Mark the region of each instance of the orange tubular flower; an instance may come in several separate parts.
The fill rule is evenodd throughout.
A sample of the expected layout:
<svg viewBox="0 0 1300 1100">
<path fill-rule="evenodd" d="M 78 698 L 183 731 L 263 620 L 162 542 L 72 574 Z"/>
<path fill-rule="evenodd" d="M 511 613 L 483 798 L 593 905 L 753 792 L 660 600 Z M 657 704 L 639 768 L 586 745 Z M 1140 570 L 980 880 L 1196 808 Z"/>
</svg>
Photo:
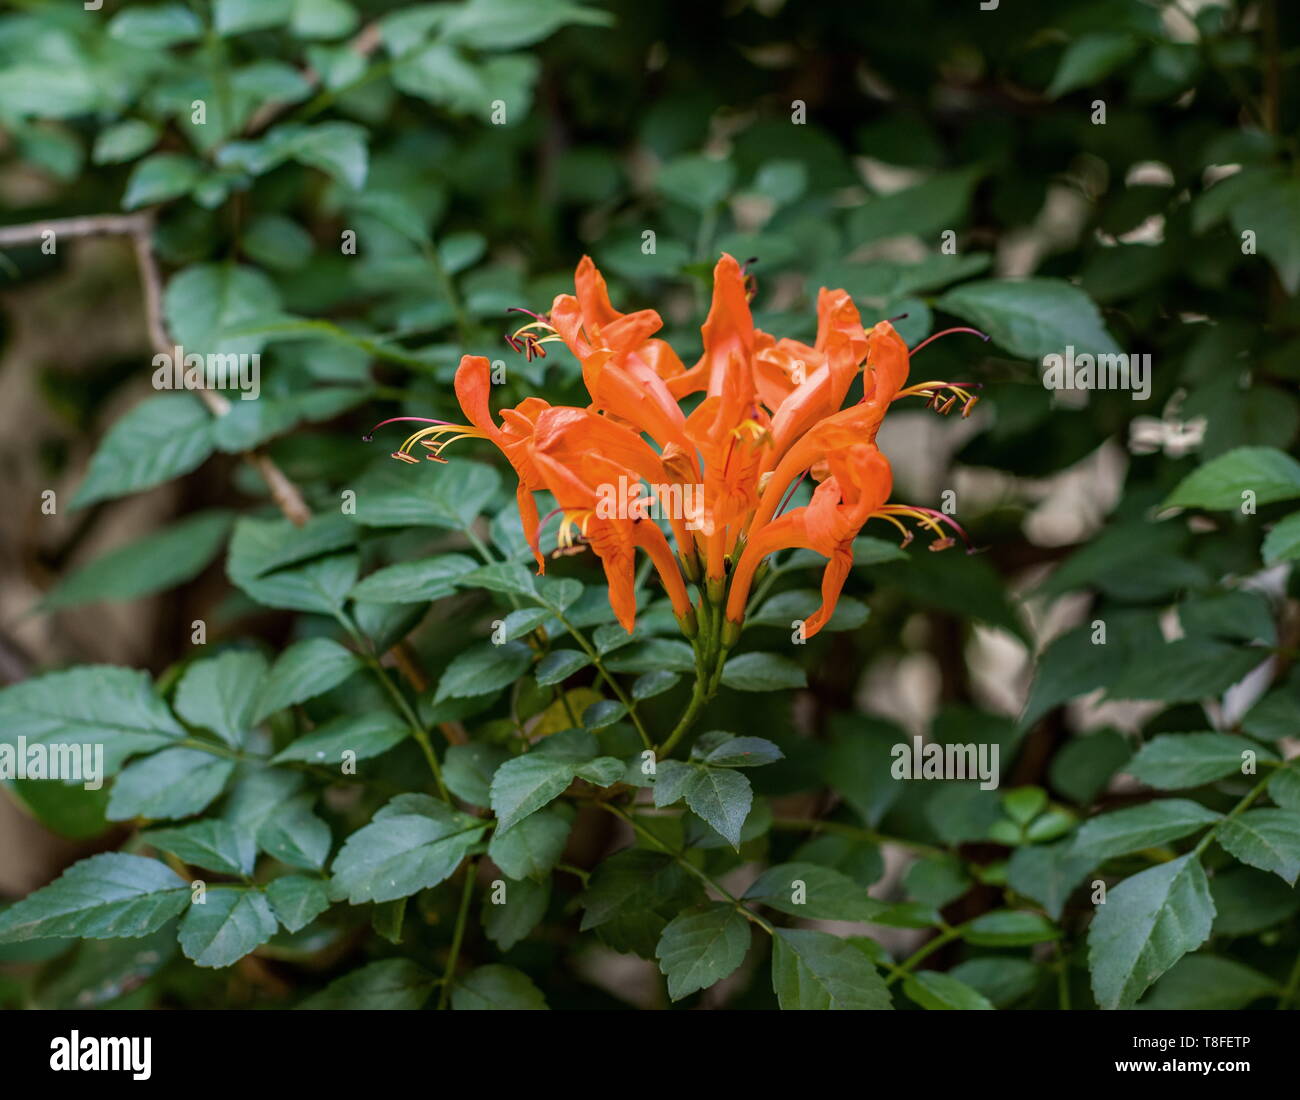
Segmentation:
<svg viewBox="0 0 1300 1100">
<path fill-rule="evenodd" d="M 848 293 L 822 288 L 817 300 L 818 332 L 811 346 L 756 330 L 750 308 L 752 281 L 734 258 L 724 254 L 715 267 L 712 303 L 702 329 L 703 353 L 689 370 L 657 333 L 663 321 L 653 309 L 624 314 L 612 306 L 605 281 L 590 259 L 584 257 L 575 274 L 575 295 L 557 295 L 548 315 L 537 314 L 506 340 L 529 358 L 546 355 L 545 344 L 561 340 L 577 357 L 591 402 L 588 407 L 554 406 L 532 397 L 494 419 L 489 407 L 490 375 L 487 358 L 465 356 L 454 385 L 468 425 L 431 421 L 408 438 L 395 457 L 414 462 L 410 449 L 418 442 L 438 461 L 445 446 L 461 437 L 487 438 L 501 450 L 519 477 L 518 497 L 524 528 L 541 570 L 538 512 L 532 494 L 544 489 L 554 495 L 562 516 L 559 543 L 565 553 L 586 544 L 600 557 L 609 584 L 611 604 L 619 622 L 630 631 L 635 621 L 635 550 L 648 554 L 684 631 L 695 640 L 705 695 L 716 685 L 723 659 L 739 634 L 755 577 L 767 555 L 795 547 L 810 548 L 828 559 L 822 578 L 822 605 L 805 620 L 805 636 L 812 636 L 828 622 L 851 567 L 853 539 L 871 518 L 885 519 L 911 540 L 904 518 L 934 533 L 933 550 L 953 544 L 943 524 L 961 533 L 954 521 L 934 511 L 887 504 L 892 481 L 889 463 L 876 446 L 876 434 L 892 401 L 918 395 L 943 414 L 959 403 L 965 416 L 977 400 L 966 383 L 926 382 L 906 388 L 911 352 L 888 320 L 866 330 Z M 810 474 L 817 483 L 809 504 L 781 513 L 801 481 Z M 664 518 L 679 551 L 676 557 L 655 513 L 667 501 Z M 686 583 L 699 587 L 698 620 Z M 845 406 L 861 372 L 862 396 Z"/>
</svg>

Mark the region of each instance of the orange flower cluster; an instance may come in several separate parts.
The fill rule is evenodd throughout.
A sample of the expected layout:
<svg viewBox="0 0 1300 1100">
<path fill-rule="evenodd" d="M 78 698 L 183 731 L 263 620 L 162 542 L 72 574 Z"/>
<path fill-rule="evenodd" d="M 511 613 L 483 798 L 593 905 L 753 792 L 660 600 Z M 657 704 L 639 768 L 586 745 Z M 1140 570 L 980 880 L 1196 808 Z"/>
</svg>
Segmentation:
<svg viewBox="0 0 1300 1100">
<path fill-rule="evenodd" d="M 756 330 L 751 316 L 747 278 L 740 264 L 725 253 L 715 267 L 712 304 L 702 329 L 703 354 L 690 369 L 657 333 L 663 322 L 654 309 L 621 314 L 609 300 L 605 280 L 588 257 L 576 268 L 576 295 L 558 295 L 548 315 L 539 315 L 507 340 L 531 358 L 561 340 L 579 360 L 591 402 L 586 408 L 553 405 L 533 396 L 493 417 L 489 407 L 490 369 L 487 357 L 464 356 L 454 386 L 468 425 L 433 422 L 411 434 L 394 457 L 413 462 L 412 448 L 420 444 L 437 461 L 450 443 L 469 436 L 491 440 L 518 475 L 518 501 L 524 529 L 542 573 L 536 493 L 547 489 L 558 503 L 561 549 L 588 546 L 603 563 L 615 616 L 631 632 L 635 620 L 634 561 L 637 548 L 649 555 L 686 635 L 696 636 L 699 623 L 687 583 L 700 586 L 699 611 L 726 648 L 737 639 L 756 574 L 767 556 L 784 549 L 806 547 L 828 558 L 821 585 L 822 604 L 805 622 L 805 637 L 815 635 L 829 620 L 852 564 L 852 542 L 869 519 L 883 517 L 912 538 L 900 519 L 910 518 L 936 534 L 935 550 L 952 544 L 941 524 L 957 525 L 935 511 L 889 504 L 892 469 L 876 445 L 877 432 L 890 403 L 906 395 L 921 395 L 944 413 L 960 402 L 964 416 L 977 399 L 959 384 L 934 382 L 908 388 L 909 348 L 887 320 L 864 331 L 856 308 L 845 290 L 820 290 L 817 333 L 813 346 Z M 696 500 L 696 507 L 664 510 L 677 550 L 643 508 L 610 508 L 611 486 L 643 485 L 671 501 Z M 808 473 L 817 483 L 808 505 L 782 510 Z M 862 398 L 842 408 L 861 370 Z M 681 403 L 699 395 L 688 412 Z"/>
</svg>

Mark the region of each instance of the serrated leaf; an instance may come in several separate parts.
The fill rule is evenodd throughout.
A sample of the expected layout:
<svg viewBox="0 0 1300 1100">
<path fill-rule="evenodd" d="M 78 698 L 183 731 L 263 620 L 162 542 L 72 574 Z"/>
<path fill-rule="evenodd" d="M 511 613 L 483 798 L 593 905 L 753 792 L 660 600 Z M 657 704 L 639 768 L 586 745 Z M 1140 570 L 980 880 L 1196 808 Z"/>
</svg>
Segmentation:
<svg viewBox="0 0 1300 1100">
<path fill-rule="evenodd" d="M 231 747 L 240 748 L 253 722 L 254 707 L 268 667 L 266 659 L 257 651 L 230 651 L 213 658 L 196 661 L 188 667 L 177 688 L 174 700 L 175 711 L 188 723 L 211 730 Z"/>
<path fill-rule="evenodd" d="M 266 886 L 266 895 L 279 922 L 292 934 L 304 928 L 329 908 L 330 904 L 327 885 L 323 880 L 302 875 L 286 875 L 275 879 Z"/>
<path fill-rule="evenodd" d="M 567 649 L 559 649 L 548 653 L 538 664 L 534 676 L 540 686 L 549 686 L 560 683 L 574 673 L 591 664 L 591 658 L 579 650 Z"/>
<path fill-rule="evenodd" d="M 142 839 L 153 846 L 173 855 L 185 863 L 216 872 L 233 875 L 252 875 L 257 851 L 255 837 L 250 831 L 238 828 L 222 820 L 206 819 L 185 826 L 152 830 L 142 834 Z"/>
<path fill-rule="evenodd" d="M 597 756 L 598 748 L 595 738 L 585 731 L 571 731 L 551 736 L 527 754 L 507 760 L 495 772 L 490 789 L 491 806 L 498 819 L 498 834 L 502 833 L 560 795 L 576 777 L 581 777 L 602 786 L 608 786 L 620 779 L 626 770 L 623 763 L 613 758 Z"/>
<path fill-rule="evenodd" d="M 1165 501 L 1163 507 L 1199 508 L 1213 510 L 1235 510 L 1242 507 L 1245 492 L 1253 492 L 1255 504 L 1263 504 L 1300 497 L 1300 462 L 1279 449 L 1271 447 L 1240 447 L 1219 456 L 1199 467 L 1181 481 Z"/>
<path fill-rule="evenodd" d="M 71 508 L 78 509 L 101 500 L 111 499 L 152 487 L 196 469 L 213 452 L 212 418 L 196 398 L 189 394 L 164 394 L 147 399 L 134 407 L 112 426 L 96 451 L 86 477 L 73 497 Z"/>
<path fill-rule="evenodd" d="M 422 603 L 445 597 L 455 591 L 457 578 L 477 568 L 474 560 L 462 554 L 444 554 L 426 559 L 400 563 L 380 569 L 361 580 L 351 592 L 352 599 L 365 602 Z"/>
<path fill-rule="evenodd" d="M 110 797 L 107 813 L 109 820 L 119 821 L 139 817 L 161 820 L 183 818 L 200 813 L 220 795 L 235 768 L 235 762 L 203 750 L 184 747 L 169 748 L 128 765 L 116 779 Z"/>
<path fill-rule="evenodd" d="M 51 673 L 0 689 L 0 744 L 16 746 L 20 736 L 30 745 L 103 744 L 105 775 L 114 775 L 128 756 L 164 747 L 185 737 L 187 733 L 156 694 L 146 673 L 116 666 L 88 665 Z"/>
<path fill-rule="evenodd" d="M 356 523 L 374 527 L 434 526 L 455 529 L 465 529 L 489 503 L 500 487 L 501 479 L 496 470 L 482 463 L 465 460 L 452 460 L 445 465 L 424 464 L 416 468 L 391 462 L 369 470 L 356 482 Z"/>
<path fill-rule="evenodd" d="M 570 817 L 552 809 L 545 809 L 532 814 L 507 831 L 495 833 L 488 846 L 488 855 L 507 876 L 514 879 L 534 878 L 539 880 L 546 876 L 560 859 L 568 839 L 572 824 Z"/>
<path fill-rule="evenodd" d="M 179 914 L 189 902 L 190 886 L 160 861 L 123 853 L 105 853 L 77 862 L 53 882 L 0 912 L 0 942 L 9 943 L 48 937 L 101 939 L 146 936 Z"/>
<path fill-rule="evenodd" d="M 40 607 L 49 610 L 66 608 L 99 601 L 125 601 L 167 590 L 195 577 L 216 557 L 231 527 L 233 513 L 221 509 L 197 513 L 144 538 L 104 554 L 66 576 L 42 598 Z"/>
<path fill-rule="evenodd" d="M 937 302 L 938 308 L 955 315 L 988 333 L 994 342 L 1014 355 L 1037 361 L 1050 354 L 1064 354 L 1066 347 L 1075 347 L 1076 353 L 1101 354 L 1123 354 L 1105 326 L 1097 307 L 1084 291 L 1062 279 L 1030 278 L 1014 280 L 983 280 L 966 283 L 942 295 Z"/>
<path fill-rule="evenodd" d="M 1198 858 L 1190 854 L 1135 874 L 1110 890 L 1105 903 L 1099 906 L 1088 933 L 1092 986 L 1099 1005 L 1105 1009 L 1131 1007 L 1145 990 L 1187 953 L 1195 950 L 1208 938 L 1215 913 L 1206 878 Z"/>
<path fill-rule="evenodd" d="M 974 919 L 963 931 L 963 938 L 972 944 L 994 947 L 1021 946 L 1058 939 L 1061 933 L 1048 919 L 1037 913 L 1018 910 L 1001 910 L 984 914 Z"/>
<path fill-rule="evenodd" d="M 711 986 L 731 974 L 741 965 L 749 948 L 751 936 L 748 921 L 732 904 L 714 902 L 678 915 L 664 929 L 655 951 L 661 972 L 666 976 L 670 999 L 674 1001 Z"/>
<path fill-rule="evenodd" d="M 530 667 L 534 653 L 526 644 L 519 642 L 507 642 L 497 646 L 488 641 L 464 650 L 453 659 L 441 677 L 435 697 L 435 703 L 444 699 L 476 696 L 500 689 L 512 683 Z"/>
<path fill-rule="evenodd" d="M 1186 955 L 1166 973 L 1137 1007 L 1150 1010 L 1237 1010 L 1245 1008 L 1258 998 L 1278 995 L 1277 983 L 1255 970 L 1232 960 L 1201 953 Z"/>
<path fill-rule="evenodd" d="M 509 753 L 501 747 L 478 742 L 462 745 L 453 745 L 448 748 L 443 764 L 444 779 L 453 794 L 473 805 L 487 807 L 490 803 L 490 785 L 496 769 L 509 758 Z"/>
<path fill-rule="evenodd" d="M 496 886 L 484 898 L 481 914 L 485 934 L 503 951 L 507 951 L 525 938 L 535 928 L 545 915 L 551 894 L 551 883 L 549 877 L 538 881 L 530 878 L 505 880 L 503 900 L 498 901 Z"/>
<path fill-rule="evenodd" d="M 1072 854 L 1097 863 L 1113 856 L 1167 844 L 1199 830 L 1219 820 L 1220 815 L 1191 800 L 1183 799 L 1164 799 L 1100 815 L 1084 823 L 1074 837 Z"/>
<path fill-rule="evenodd" d="M 1274 872 L 1293 887 L 1300 873 L 1300 810 L 1264 808 L 1250 810 L 1239 816 L 1225 820 L 1216 833 L 1216 839 L 1223 848 L 1243 862 L 1262 870 Z"/>
<path fill-rule="evenodd" d="M 427 795 L 409 794 L 395 797 L 377 812 L 371 822 L 351 835 L 335 859 L 332 869 L 334 890 L 352 903 L 392 901 L 440 883 L 452 874 L 486 829 L 488 822 L 457 812 Z"/>
<path fill-rule="evenodd" d="M 477 967 L 458 982 L 451 994 L 452 1008 L 457 1011 L 476 1010 L 546 1010 L 547 1006 L 543 995 L 526 975 L 514 968 L 499 964 Z"/>
<path fill-rule="evenodd" d="M 753 801 L 752 788 L 749 779 L 740 772 L 730 768 L 716 768 L 705 766 L 693 766 L 691 775 L 684 785 L 683 795 L 689 808 L 701 817 L 734 847 L 739 848 L 742 830 Z"/>
<path fill-rule="evenodd" d="M 326 638 L 309 638 L 292 644 L 282 652 L 268 672 L 257 698 L 253 713 L 253 721 L 261 721 L 276 711 L 298 704 L 322 694 L 341 683 L 364 666 L 361 659 L 338 643 Z"/>
<path fill-rule="evenodd" d="M 909 975 L 904 981 L 903 990 L 908 997 L 922 1008 L 929 1010 L 991 1010 L 995 1007 L 983 994 L 951 975 L 927 970 Z"/>
<path fill-rule="evenodd" d="M 323 867 L 331 848 L 331 835 L 328 825 L 312 811 L 316 795 L 304 792 L 274 806 L 256 828 L 259 847 L 273 857 L 291 866 L 308 870 L 318 870 Z"/>
<path fill-rule="evenodd" d="M 269 902 L 261 891 L 255 888 L 219 886 L 206 890 L 205 901 L 193 901 L 180 924 L 178 937 L 183 953 L 201 967 L 217 968 L 229 966 L 250 953 L 271 938 L 277 930 L 278 924 Z"/>
<path fill-rule="evenodd" d="M 365 965 L 334 981 L 322 991 L 302 1002 L 298 1007 L 305 1010 L 417 1010 L 426 1002 L 436 983 L 435 975 L 408 959 L 387 959 Z"/>
<path fill-rule="evenodd" d="M 760 902 L 781 912 L 812 920 L 870 921 L 886 906 L 869 896 L 865 888 L 840 871 L 808 862 L 787 862 L 768 868 L 746 889 L 743 899 Z"/>
<path fill-rule="evenodd" d="M 723 667 L 722 683 L 736 690 L 745 691 L 773 691 L 804 687 L 807 683 L 806 674 L 803 668 L 788 658 L 765 652 L 752 652 L 729 659 Z"/>
<path fill-rule="evenodd" d="M 887 987 L 866 955 L 852 944 L 825 933 L 811 930 L 778 928 L 773 942 L 772 981 L 780 1008 L 784 1010 L 880 1010 L 893 1008 Z"/>
<path fill-rule="evenodd" d="M 1205 732 L 1201 733 L 1162 734 L 1149 741 L 1124 768 L 1127 773 L 1154 787 L 1167 790 L 1197 787 L 1236 773 L 1241 775 L 1245 759 L 1242 753 L 1253 753 L 1256 760 L 1276 761 L 1276 756 L 1268 750 L 1249 740 L 1226 734 Z"/>
</svg>

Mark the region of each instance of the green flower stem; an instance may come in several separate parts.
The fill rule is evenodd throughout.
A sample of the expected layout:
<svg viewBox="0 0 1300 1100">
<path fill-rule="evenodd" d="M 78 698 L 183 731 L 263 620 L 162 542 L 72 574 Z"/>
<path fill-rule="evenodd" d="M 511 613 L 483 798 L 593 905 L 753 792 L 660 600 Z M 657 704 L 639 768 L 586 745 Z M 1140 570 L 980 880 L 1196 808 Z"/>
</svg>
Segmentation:
<svg viewBox="0 0 1300 1100">
<path fill-rule="evenodd" d="M 366 655 L 362 659 L 372 671 L 399 708 L 427 761 L 442 799 L 448 803 L 452 801 L 442 775 L 441 769 L 431 743 L 429 733 L 399 687 L 394 682 L 378 659 L 371 655 Z"/>
<path fill-rule="evenodd" d="M 712 877 L 689 861 L 682 853 L 677 851 L 639 823 L 633 815 L 606 801 L 592 800 L 590 804 L 598 806 L 615 815 L 626 823 L 641 837 L 649 841 L 689 872 L 732 904 L 745 918 L 763 929 L 770 935 L 775 935 L 774 927 L 746 906 Z"/>
<path fill-rule="evenodd" d="M 452 941 L 446 966 L 440 985 L 438 1008 L 443 1009 L 447 1007 L 463 940 L 475 882 L 477 863 L 471 859 L 465 862 L 465 878 Z"/>
</svg>

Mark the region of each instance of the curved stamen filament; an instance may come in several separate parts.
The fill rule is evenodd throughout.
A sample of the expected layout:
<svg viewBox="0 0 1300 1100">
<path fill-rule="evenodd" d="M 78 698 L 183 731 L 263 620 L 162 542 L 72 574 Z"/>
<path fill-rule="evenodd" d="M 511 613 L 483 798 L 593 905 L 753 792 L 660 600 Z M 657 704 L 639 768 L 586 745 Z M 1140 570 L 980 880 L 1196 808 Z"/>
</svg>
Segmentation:
<svg viewBox="0 0 1300 1100">
<path fill-rule="evenodd" d="M 387 418 L 375 425 L 370 432 L 362 437 L 363 442 L 373 442 L 374 434 L 379 428 L 391 423 L 406 421 L 423 423 L 431 425 L 448 425 L 452 422 L 431 418 L 404 416 Z"/>
<path fill-rule="evenodd" d="M 955 540 L 944 529 L 942 524 L 946 524 L 956 531 L 966 546 L 968 553 L 972 552 L 969 537 L 962 526 L 950 516 L 931 508 L 919 506 L 889 505 L 872 514 L 901 526 L 894 517 L 900 516 L 912 519 L 935 535 L 937 540 L 930 545 L 932 550 L 945 549 L 953 545 Z"/>
<path fill-rule="evenodd" d="M 977 335 L 987 343 L 991 337 L 981 331 L 970 327 L 954 327 L 931 335 L 910 350 L 909 355 L 915 355 L 927 345 L 940 338 L 951 334 L 962 333 Z"/>
</svg>

